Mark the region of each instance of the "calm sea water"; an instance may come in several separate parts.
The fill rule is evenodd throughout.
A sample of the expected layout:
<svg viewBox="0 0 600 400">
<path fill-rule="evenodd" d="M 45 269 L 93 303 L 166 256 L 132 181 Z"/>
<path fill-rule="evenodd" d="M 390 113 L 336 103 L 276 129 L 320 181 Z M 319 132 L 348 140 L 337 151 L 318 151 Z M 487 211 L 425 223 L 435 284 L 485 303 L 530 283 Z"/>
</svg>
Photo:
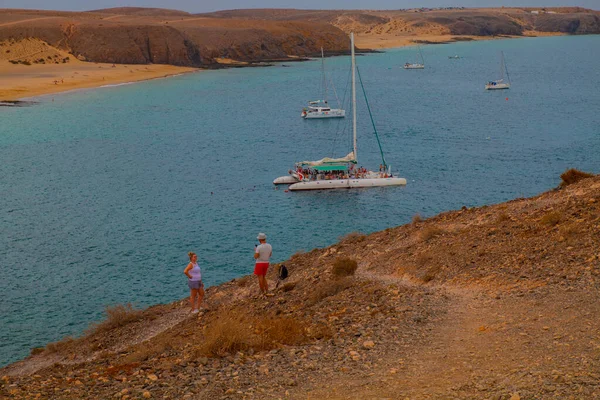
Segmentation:
<svg viewBox="0 0 600 400">
<path fill-rule="evenodd" d="M 352 231 L 371 232 L 407 222 L 417 213 L 427 217 L 444 210 L 495 203 L 548 190 L 559 183 L 559 174 L 569 167 L 600 173 L 600 35 L 464 43 L 423 47 L 427 70 L 406 72 L 399 66 L 416 58 L 416 49 L 407 48 L 359 57 L 358 62 L 389 163 L 409 181 L 407 187 L 344 191 L 292 193 L 273 189 L 272 180 L 286 172 L 295 161 L 344 155 L 350 150 L 350 117 L 342 121 L 303 121 L 299 115 L 305 101 L 318 98 L 320 65 L 318 61 L 265 68 L 210 71 L 138 84 L 44 97 L 35 107 L 0 108 L 0 366 L 26 356 L 31 348 L 82 332 L 91 321 L 100 319 L 105 305 L 130 302 L 143 306 L 183 298 L 188 292 L 183 270 L 189 250 L 198 252 L 207 284 L 212 285 L 252 272 L 254 239 L 259 231 L 266 232 L 274 248 L 274 261 L 282 261 L 297 251 L 326 246 Z M 359 163 L 376 169 L 381 161 L 365 108 L 361 101 L 359 116 Z M 327 68 L 335 83 L 341 101 L 348 86 L 349 57 L 327 58 Z M 499 77 L 499 51 L 504 51 L 514 87 L 510 91 L 484 92 L 485 81 Z M 457 53 L 461 60 L 447 59 Z"/>
</svg>

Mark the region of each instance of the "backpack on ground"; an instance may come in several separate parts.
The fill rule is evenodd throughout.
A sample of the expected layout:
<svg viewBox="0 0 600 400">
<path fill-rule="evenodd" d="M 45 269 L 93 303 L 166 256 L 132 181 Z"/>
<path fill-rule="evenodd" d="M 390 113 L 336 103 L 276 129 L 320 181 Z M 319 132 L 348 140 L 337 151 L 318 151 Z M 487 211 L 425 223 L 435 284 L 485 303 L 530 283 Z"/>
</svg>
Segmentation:
<svg viewBox="0 0 600 400">
<path fill-rule="evenodd" d="M 277 288 L 281 282 L 287 278 L 289 274 L 288 270 L 286 266 L 282 264 L 282 265 L 279 266 L 278 273 L 278 278 L 277 282 L 276 287 Z"/>
</svg>

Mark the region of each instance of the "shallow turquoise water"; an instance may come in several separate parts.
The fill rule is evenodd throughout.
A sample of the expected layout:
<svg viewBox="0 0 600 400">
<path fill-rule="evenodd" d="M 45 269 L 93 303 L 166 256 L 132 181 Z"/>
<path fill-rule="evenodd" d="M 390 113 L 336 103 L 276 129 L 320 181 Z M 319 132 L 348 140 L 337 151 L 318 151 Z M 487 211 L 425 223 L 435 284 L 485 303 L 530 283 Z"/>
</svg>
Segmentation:
<svg viewBox="0 0 600 400">
<path fill-rule="evenodd" d="M 256 232 L 265 231 L 274 247 L 274 262 L 282 261 L 298 250 L 327 246 L 350 231 L 370 232 L 408 222 L 417 212 L 425 217 L 450 209 L 501 202 L 516 197 L 533 195 L 557 186 L 560 173 L 569 167 L 600 173 L 600 35 L 463 43 L 422 47 L 428 69 L 421 71 L 404 71 L 399 66 L 416 58 L 415 49 L 401 49 L 357 58 L 389 163 L 410 181 L 406 187 L 332 192 L 290 193 L 272 188 L 272 179 L 285 174 L 294 161 L 344 155 L 349 151 L 350 117 L 343 121 L 304 121 L 298 116 L 306 100 L 318 98 L 320 62 L 292 63 L 282 67 L 212 71 L 137 84 L 46 97 L 33 107 L 0 109 L 0 366 L 26 356 L 31 348 L 83 330 L 91 321 L 101 318 L 104 305 L 131 302 L 142 306 L 186 297 L 188 288 L 182 272 L 190 250 L 198 252 L 209 286 L 252 271 Z M 362 102 L 359 117 L 359 158 L 362 165 L 377 169 L 380 159 Z M 514 87 L 509 91 L 483 92 L 484 82 L 498 77 L 500 49 L 504 51 Z M 349 69 L 347 56 L 326 60 L 340 96 L 344 97 Z M 449 60 L 456 53 L 464 58 Z"/>
</svg>

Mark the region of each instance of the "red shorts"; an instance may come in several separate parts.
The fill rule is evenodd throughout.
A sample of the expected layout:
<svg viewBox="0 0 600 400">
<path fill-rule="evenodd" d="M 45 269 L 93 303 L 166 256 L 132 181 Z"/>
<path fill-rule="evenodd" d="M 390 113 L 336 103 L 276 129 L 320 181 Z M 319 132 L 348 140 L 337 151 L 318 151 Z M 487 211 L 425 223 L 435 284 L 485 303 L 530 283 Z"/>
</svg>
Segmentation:
<svg viewBox="0 0 600 400">
<path fill-rule="evenodd" d="M 254 274 L 257 275 L 262 275 L 262 276 L 266 275 L 269 266 L 269 262 L 260 262 L 255 264 Z"/>
</svg>

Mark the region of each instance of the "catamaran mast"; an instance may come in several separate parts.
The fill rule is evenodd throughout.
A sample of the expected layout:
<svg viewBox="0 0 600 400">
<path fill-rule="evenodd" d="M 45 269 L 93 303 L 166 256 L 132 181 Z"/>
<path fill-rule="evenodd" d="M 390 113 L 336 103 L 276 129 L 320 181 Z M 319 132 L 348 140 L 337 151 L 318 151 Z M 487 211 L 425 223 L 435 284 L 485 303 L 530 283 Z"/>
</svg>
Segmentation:
<svg viewBox="0 0 600 400">
<path fill-rule="evenodd" d="M 328 96 L 327 91 L 327 85 L 325 72 L 324 59 L 324 52 L 323 47 L 321 47 L 322 63 L 321 70 L 322 68 L 322 82 L 324 93 L 324 97 L 323 99 L 326 103 L 327 101 Z"/>
<path fill-rule="evenodd" d="M 355 61 L 354 35 L 353 33 L 352 33 L 350 34 L 351 42 L 351 54 L 352 76 L 352 101 L 353 123 L 353 144 L 354 160 L 357 160 L 357 125 L 356 102 L 356 82 L 355 76 L 356 72 Z"/>
</svg>

